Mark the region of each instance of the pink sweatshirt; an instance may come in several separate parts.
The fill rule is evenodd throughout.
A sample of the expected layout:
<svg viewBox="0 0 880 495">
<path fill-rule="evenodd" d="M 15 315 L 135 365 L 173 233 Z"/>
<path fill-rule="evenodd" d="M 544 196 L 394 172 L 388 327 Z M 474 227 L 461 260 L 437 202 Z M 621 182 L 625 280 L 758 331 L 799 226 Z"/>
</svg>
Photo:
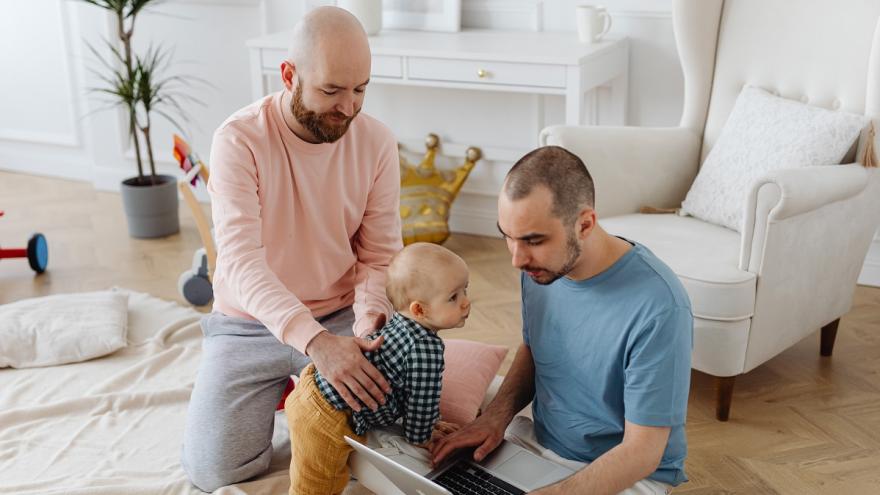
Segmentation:
<svg viewBox="0 0 880 495">
<path fill-rule="evenodd" d="M 215 131 L 211 152 L 209 189 L 218 255 L 216 269 L 213 275 L 214 309 L 230 316 L 259 320 L 280 340 L 303 352 L 312 338 L 324 329 L 315 319 L 353 304 L 356 336 L 372 331 L 366 312 L 382 313 L 390 317 L 391 307 L 385 296 L 385 274 L 391 256 L 402 248 L 399 208 L 399 162 L 396 139 L 388 128 L 363 112 L 353 120 L 347 133 L 335 143 L 311 144 L 299 138 L 285 124 L 280 110 L 281 92 L 268 96 L 236 112 Z"/>
</svg>

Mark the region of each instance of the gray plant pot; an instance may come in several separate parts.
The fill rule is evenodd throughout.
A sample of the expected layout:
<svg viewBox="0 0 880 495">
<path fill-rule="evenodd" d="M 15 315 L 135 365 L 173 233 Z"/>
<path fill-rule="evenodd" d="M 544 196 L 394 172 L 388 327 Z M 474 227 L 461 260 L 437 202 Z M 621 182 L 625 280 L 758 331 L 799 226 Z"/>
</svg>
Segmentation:
<svg viewBox="0 0 880 495">
<path fill-rule="evenodd" d="M 167 236 L 179 232 L 179 225 L 177 183 L 175 177 L 168 175 L 156 175 L 156 184 L 151 186 L 149 176 L 145 176 L 143 186 L 137 177 L 124 180 L 121 184 L 121 193 L 128 224 L 129 236 L 137 238 L 155 238 Z"/>
</svg>

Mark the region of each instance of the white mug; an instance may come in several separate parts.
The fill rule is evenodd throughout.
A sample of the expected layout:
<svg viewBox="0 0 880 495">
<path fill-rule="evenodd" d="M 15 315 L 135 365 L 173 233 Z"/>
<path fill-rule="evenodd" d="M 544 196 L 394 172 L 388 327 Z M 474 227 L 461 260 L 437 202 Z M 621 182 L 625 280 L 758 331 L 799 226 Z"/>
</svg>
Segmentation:
<svg viewBox="0 0 880 495">
<path fill-rule="evenodd" d="M 576 19 L 579 38 L 581 42 L 588 43 L 594 43 L 599 41 L 610 30 L 612 23 L 612 19 L 604 7 L 592 5 L 580 5 L 576 7 Z"/>
<path fill-rule="evenodd" d="M 337 6 L 351 12 L 362 24 L 367 35 L 371 36 L 379 33 L 382 27 L 382 0 L 337 0 Z"/>
</svg>

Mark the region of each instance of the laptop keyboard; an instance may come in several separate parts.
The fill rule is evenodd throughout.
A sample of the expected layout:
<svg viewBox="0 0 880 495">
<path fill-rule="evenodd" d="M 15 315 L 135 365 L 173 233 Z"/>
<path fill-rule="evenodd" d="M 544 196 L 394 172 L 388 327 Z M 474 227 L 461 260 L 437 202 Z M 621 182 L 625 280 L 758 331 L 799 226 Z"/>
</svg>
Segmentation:
<svg viewBox="0 0 880 495">
<path fill-rule="evenodd" d="M 525 492 L 497 478 L 475 465 L 464 462 L 460 462 L 432 480 L 447 489 L 454 495 L 521 495 Z"/>
</svg>

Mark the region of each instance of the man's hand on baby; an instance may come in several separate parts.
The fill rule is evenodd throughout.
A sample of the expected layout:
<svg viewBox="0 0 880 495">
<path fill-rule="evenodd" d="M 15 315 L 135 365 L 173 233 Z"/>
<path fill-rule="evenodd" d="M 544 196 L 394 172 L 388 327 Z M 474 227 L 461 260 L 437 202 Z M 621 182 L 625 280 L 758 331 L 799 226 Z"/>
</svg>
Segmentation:
<svg viewBox="0 0 880 495">
<path fill-rule="evenodd" d="M 385 314 L 381 313 L 375 313 L 369 312 L 364 315 L 371 323 L 371 333 L 377 332 L 379 330 L 386 324 L 387 318 Z"/>
<path fill-rule="evenodd" d="M 327 332 L 321 332 L 309 343 L 306 350 L 316 367 L 352 409 L 359 412 L 362 408 L 360 401 L 367 407 L 375 411 L 379 405 L 385 403 L 385 395 L 391 392 L 390 386 L 382 375 L 363 355 L 363 351 L 375 351 L 382 345 L 383 336 L 371 341 L 360 338 L 337 336 Z"/>
</svg>

